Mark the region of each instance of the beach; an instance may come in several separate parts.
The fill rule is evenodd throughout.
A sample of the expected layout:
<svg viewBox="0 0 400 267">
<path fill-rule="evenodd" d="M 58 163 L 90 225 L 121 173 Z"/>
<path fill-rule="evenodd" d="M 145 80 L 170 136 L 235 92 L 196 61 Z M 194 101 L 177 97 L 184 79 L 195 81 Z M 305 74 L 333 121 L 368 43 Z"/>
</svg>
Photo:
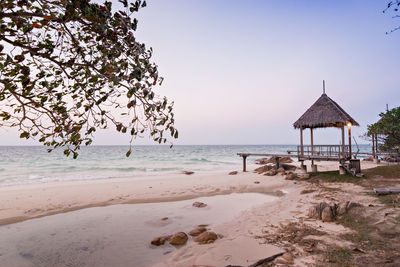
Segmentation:
<svg viewBox="0 0 400 267">
<path fill-rule="evenodd" d="M 304 190 L 310 190 L 310 184 L 304 181 L 286 180 L 284 175 L 268 176 L 258 174 L 251 171 L 244 173 L 237 169 L 238 174 L 230 175 L 226 172 L 198 173 L 187 175 L 182 173 L 164 176 L 143 177 L 88 180 L 81 180 L 35 184 L 5 186 L 0 188 L 0 224 L 4 227 L 10 227 L 18 222 L 29 223 L 34 218 L 39 218 L 45 222 L 48 215 L 61 214 L 67 214 L 77 211 L 90 214 L 89 208 L 100 207 L 114 207 L 119 211 L 128 205 L 118 205 L 120 204 L 159 203 L 173 203 L 187 200 L 189 204 L 197 198 L 210 197 L 209 209 L 213 209 L 212 196 L 251 193 L 263 194 L 276 198 L 267 200 L 257 201 L 252 205 L 250 200 L 249 205 L 238 210 L 233 219 L 227 215 L 225 221 L 223 214 L 217 223 L 210 224 L 210 229 L 222 237 L 211 244 L 200 245 L 191 240 L 184 246 L 168 250 L 167 256 L 162 256 L 156 266 L 189 266 L 193 265 L 224 266 L 231 264 L 246 266 L 254 263 L 261 259 L 274 255 L 285 252 L 284 248 L 269 243 L 260 237 L 272 229 L 291 222 L 312 224 L 322 230 L 334 233 L 341 233 L 347 230 L 343 226 L 330 223 L 324 223 L 307 219 L 308 208 L 319 200 L 325 198 L 316 190 L 309 194 L 303 194 Z M 363 195 L 353 195 L 359 188 L 347 188 L 351 193 L 347 196 L 355 201 L 366 204 L 372 200 Z M 319 171 L 337 170 L 339 163 L 319 162 Z M 370 168 L 377 165 L 363 161 L 362 168 Z M 191 223 L 194 226 L 208 222 L 205 218 Z M 124 263 L 124 256 L 119 254 L 117 263 Z M 302 265 L 313 259 L 304 258 Z M 148 246 L 151 240 L 140 241 Z M 179 230 L 187 232 L 191 230 L 187 227 Z M 185 209 L 179 215 L 185 217 Z M 230 203 L 235 205 L 234 197 Z M 194 213 L 202 211 L 194 209 Z M 128 226 L 124 231 L 130 231 Z M 28 229 L 33 226 L 26 225 Z M 255 165 L 250 165 L 253 170 Z M 160 220 L 163 216 L 159 214 Z M 24 260 L 28 262 L 33 259 Z"/>
</svg>

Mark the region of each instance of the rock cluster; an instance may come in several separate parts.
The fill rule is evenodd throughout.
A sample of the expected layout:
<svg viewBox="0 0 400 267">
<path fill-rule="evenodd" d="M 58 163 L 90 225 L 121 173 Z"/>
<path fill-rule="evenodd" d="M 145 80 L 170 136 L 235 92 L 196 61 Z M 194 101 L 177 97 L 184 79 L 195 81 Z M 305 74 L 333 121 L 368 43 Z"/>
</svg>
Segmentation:
<svg viewBox="0 0 400 267">
<path fill-rule="evenodd" d="M 269 163 L 275 164 L 276 162 L 274 157 L 270 157 L 272 158 L 262 158 L 255 160 L 256 164 L 260 164 L 260 165 L 264 164 L 268 164 Z M 291 163 L 294 161 L 289 157 L 283 157 L 279 158 L 279 163 Z"/>
<path fill-rule="evenodd" d="M 208 244 L 212 243 L 219 238 L 223 238 L 220 236 L 213 232 L 209 231 L 207 231 L 206 226 L 207 225 L 198 225 L 197 227 L 192 230 L 188 233 L 190 236 L 195 237 L 194 241 L 200 244 Z M 180 246 L 186 244 L 189 238 L 187 234 L 184 232 L 178 232 L 173 235 L 165 235 L 154 238 L 151 242 L 152 245 L 156 246 L 160 246 L 165 244 L 165 242 L 169 241 L 169 244 L 176 246 Z"/>
<path fill-rule="evenodd" d="M 392 156 L 384 156 L 386 157 L 382 158 L 383 161 L 390 162 L 398 162 L 399 160 L 400 159 Z"/>
<path fill-rule="evenodd" d="M 316 205 L 309 208 L 308 215 L 311 218 L 313 218 L 321 220 L 324 222 L 330 222 L 334 220 L 336 216 L 338 216 L 342 215 L 346 213 L 351 209 L 355 207 L 360 206 L 360 204 L 354 202 L 346 201 L 342 201 L 338 203 L 332 203 L 330 206 L 327 202 L 322 202 Z"/>
</svg>

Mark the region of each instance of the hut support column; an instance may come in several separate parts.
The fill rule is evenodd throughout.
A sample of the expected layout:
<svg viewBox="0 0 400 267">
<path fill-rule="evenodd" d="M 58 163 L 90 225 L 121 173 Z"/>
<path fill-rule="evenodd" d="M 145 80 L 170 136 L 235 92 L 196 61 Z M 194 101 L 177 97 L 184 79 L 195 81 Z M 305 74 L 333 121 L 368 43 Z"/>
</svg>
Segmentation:
<svg viewBox="0 0 400 267">
<path fill-rule="evenodd" d="M 314 149 L 313 134 L 313 128 L 310 128 L 311 144 L 311 156 L 315 155 L 314 154 Z M 312 158 L 312 165 L 314 165 L 314 161 Z"/>
<path fill-rule="evenodd" d="M 305 155 L 304 154 L 303 141 L 303 128 L 300 128 L 300 138 L 301 152 L 301 156 Z"/>
<path fill-rule="evenodd" d="M 351 139 L 351 125 L 349 125 L 348 127 L 348 131 L 349 147 L 349 155 L 350 159 L 352 158 L 352 154 Z"/>
<path fill-rule="evenodd" d="M 345 157 L 345 134 L 344 127 L 345 126 L 341 127 L 342 135 L 342 155 L 341 155 L 344 159 Z"/>
</svg>

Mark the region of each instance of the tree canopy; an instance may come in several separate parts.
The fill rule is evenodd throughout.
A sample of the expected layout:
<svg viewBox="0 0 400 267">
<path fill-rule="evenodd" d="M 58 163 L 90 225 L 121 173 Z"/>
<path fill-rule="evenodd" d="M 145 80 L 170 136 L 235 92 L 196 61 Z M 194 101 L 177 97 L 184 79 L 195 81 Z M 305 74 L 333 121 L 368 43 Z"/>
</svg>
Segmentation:
<svg viewBox="0 0 400 267">
<path fill-rule="evenodd" d="M 400 146 L 400 107 L 398 107 L 379 114 L 380 118 L 377 122 L 371 125 L 368 125 L 368 131 L 367 136 L 375 135 L 379 136 L 378 137 L 378 141 L 381 143 L 380 148 L 383 151 L 390 151 L 399 150 Z"/>
<path fill-rule="evenodd" d="M 400 0 L 391 0 L 393 1 L 389 1 L 386 8 L 383 11 L 383 13 L 387 13 L 391 12 L 396 15 L 393 15 L 393 18 L 400 18 L 399 12 L 400 8 Z M 393 29 L 385 33 L 387 34 L 391 33 L 400 29 L 400 26 L 394 28 Z"/>
<path fill-rule="evenodd" d="M 0 0 L 0 127 L 16 127 L 20 132 L 20 138 L 36 138 L 51 150 L 58 147 L 64 147 L 64 154 L 76 157 L 81 146 L 91 144 L 94 132 L 99 129 L 115 127 L 116 131 L 132 135 L 131 142 L 136 137 L 149 132 L 155 142 L 162 143 L 168 142 L 166 136 L 178 137 L 178 133 L 174 126 L 173 102 L 169 102 L 166 97 L 158 97 L 153 90 L 156 85 L 161 85 L 163 79 L 159 76 L 157 65 L 151 61 L 152 50 L 136 40 L 135 33 L 138 23 L 134 14 L 147 5 L 145 1 L 119 0 L 124 8 L 115 10 L 111 2 L 93 3 L 87 0 Z"/>
</svg>

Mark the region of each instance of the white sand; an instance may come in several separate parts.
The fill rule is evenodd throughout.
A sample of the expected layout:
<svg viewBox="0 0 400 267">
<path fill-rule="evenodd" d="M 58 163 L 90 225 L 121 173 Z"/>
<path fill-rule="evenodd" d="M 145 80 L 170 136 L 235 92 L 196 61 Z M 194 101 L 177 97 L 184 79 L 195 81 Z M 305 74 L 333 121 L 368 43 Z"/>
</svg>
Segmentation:
<svg viewBox="0 0 400 267">
<path fill-rule="evenodd" d="M 265 258 L 283 250 L 267 244 L 261 239 L 255 238 L 274 226 L 294 220 L 301 221 L 306 220 L 306 212 L 309 206 L 316 201 L 314 194 L 301 195 L 300 191 L 308 186 L 305 182 L 287 181 L 283 176 L 279 175 L 273 177 L 260 175 L 250 172 L 244 173 L 240 172 L 236 175 L 228 175 L 224 173 L 185 175 L 181 174 L 159 177 L 127 178 L 49 183 L 30 185 L 7 186 L 0 188 L 0 225 L 12 223 L 37 217 L 80 209 L 88 207 L 101 206 L 123 203 L 143 203 L 190 199 L 196 197 L 245 192 L 274 192 L 279 190 L 286 193 L 278 202 L 269 203 L 242 213 L 242 215 L 234 220 L 215 227 L 212 230 L 224 236 L 213 244 L 203 245 L 192 243 L 185 246 L 173 253 L 169 259 L 157 266 L 186 266 L 195 265 L 224 266 L 229 264 L 244 265 L 249 265 L 260 259 Z M 344 231 L 343 227 L 330 223 L 318 223 L 326 231 L 339 232 Z M 319 170 L 327 170 L 338 169 L 338 162 L 318 162 Z M 362 169 L 375 166 L 374 164 L 362 162 Z"/>
</svg>

